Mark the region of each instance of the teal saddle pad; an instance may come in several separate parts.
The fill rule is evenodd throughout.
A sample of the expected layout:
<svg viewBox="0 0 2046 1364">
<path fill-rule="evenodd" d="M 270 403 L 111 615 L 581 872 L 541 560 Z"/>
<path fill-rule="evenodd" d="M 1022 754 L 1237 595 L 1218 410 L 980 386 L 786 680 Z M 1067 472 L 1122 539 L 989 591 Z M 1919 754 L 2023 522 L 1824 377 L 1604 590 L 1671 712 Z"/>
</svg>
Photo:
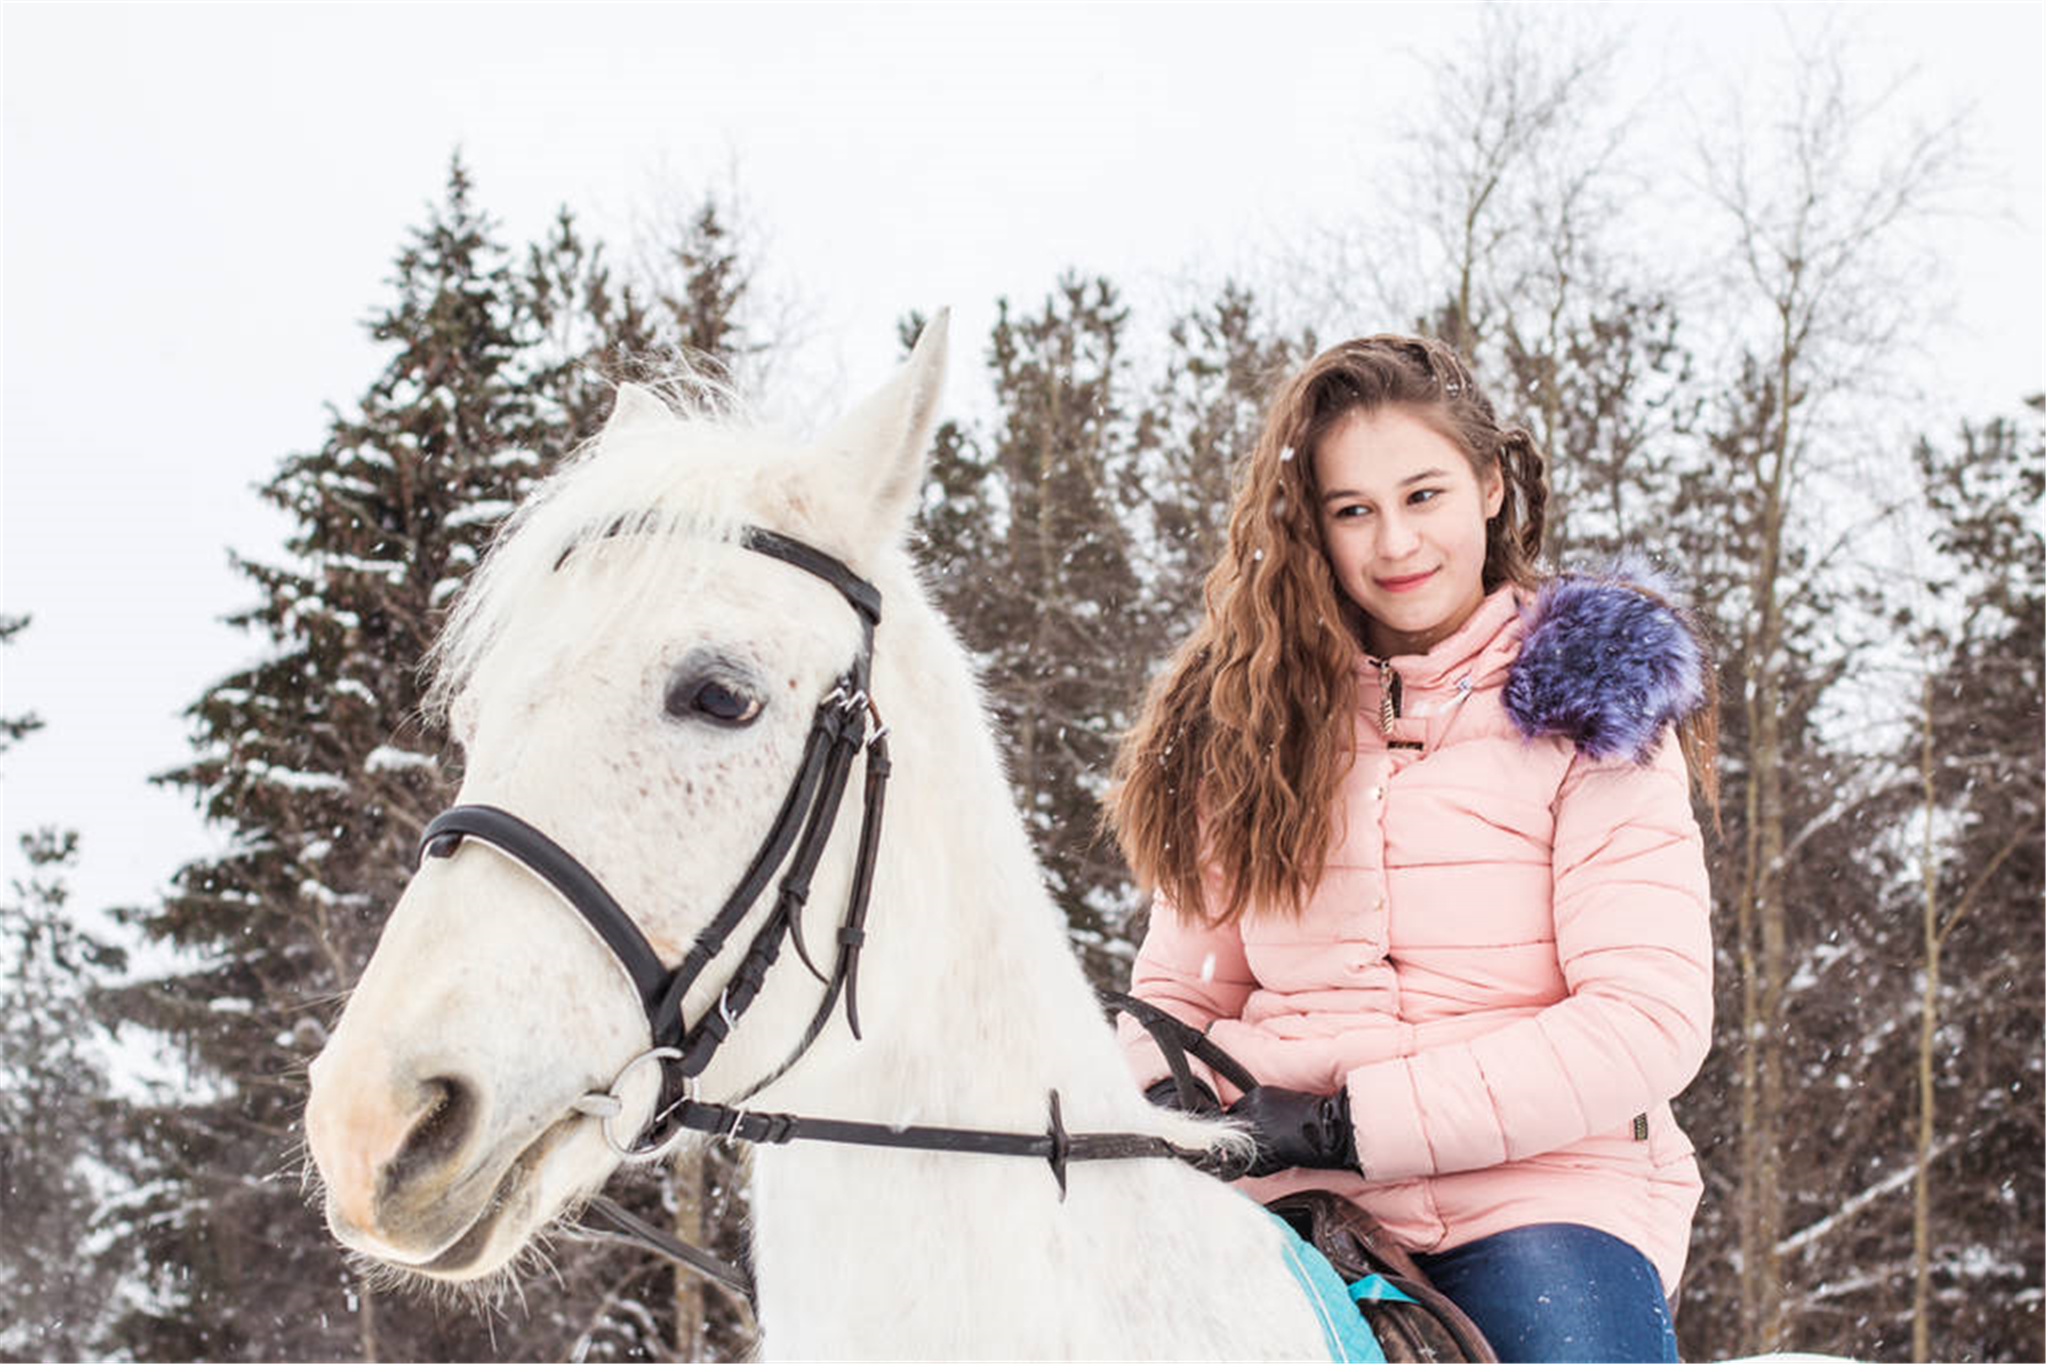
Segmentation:
<svg viewBox="0 0 2046 1364">
<path fill-rule="evenodd" d="M 1281 1228 L 1287 1265 L 1317 1311 L 1330 1361 L 1347 1364 L 1385 1364 L 1386 1357 L 1357 1304 L 1368 1301 L 1394 1301 L 1411 1302 L 1415 1300 L 1377 1274 L 1346 1284 L 1323 1254 L 1305 1241 L 1286 1220 L 1272 1213 L 1272 1220 Z"/>
</svg>

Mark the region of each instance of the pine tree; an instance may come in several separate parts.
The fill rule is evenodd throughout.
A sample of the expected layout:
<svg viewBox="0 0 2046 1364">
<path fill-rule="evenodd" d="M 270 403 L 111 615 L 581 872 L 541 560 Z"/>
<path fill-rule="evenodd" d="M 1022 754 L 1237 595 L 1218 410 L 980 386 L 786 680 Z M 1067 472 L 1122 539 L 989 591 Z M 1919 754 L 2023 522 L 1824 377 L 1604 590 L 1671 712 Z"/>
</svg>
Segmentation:
<svg viewBox="0 0 2046 1364">
<path fill-rule="evenodd" d="M 12 1304 L 0 1324 L 0 1357 L 60 1359 L 90 1356 L 114 1286 L 112 1273 L 90 1253 L 98 1201 L 96 1173 L 109 1098 L 108 1080 L 91 1005 L 93 987 L 126 964 L 124 954 L 77 925 L 62 874 L 78 859 L 77 832 L 44 827 L 19 837 L 30 876 L 11 882 L 12 896 L 0 904 L 0 1076 L 5 1076 L 0 1108 L 0 1221 L 8 1230 L 0 1240 L 0 1302 Z"/>
<path fill-rule="evenodd" d="M 942 603 L 975 655 L 999 723 L 1012 784 L 1076 947 L 1093 977 L 1105 984 L 1126 974 L 1128 885 L 1119 854 L 1095 829 L 1115 739 L 1126 726 L 1147 661 L 1130 644 L 1128 624 L 1144 605 L 1131 540 L 1135 432 L 1121 347 L 1127 312 L 1109 281 L 1067 272 L 1037 314 L 1019 314 L 1000 299 L 986 354 L 999 408 L 989 430 L 947 425 L 938 431 L 932 478 L 939 495 L 926 501 L 920 522 L 921 542 Z"/>
<path fill-rule="evenodd" d="M 1202 585 L 1224 550 L 1237 477 L 1257 441 L 1273 391 L 1316 350 L 1313 335 L 1280 336 L 1252 290 L 1230 279 L 1211 302 L 1183 313 L 1168 327 L 1164 370 L 1137 422 L 1138 484 L 1126 497 L 1141 516 L 1152 629 L 1144 642 L 1146 671 L 1156 668 L 1202 616 Z"/>
<path fill-rule="evenodd" d="M 518 336 L 527 353 L 524 363 L 530 375 L 525 391 L 532 400 L 543 462 L 549 465 L 598 432 L 610 410 L 616 381 L 639 377 L 639 364 L 654 352 L 660 338 L 656 312 L 629 280 L 620 282 L 606 257 L 603 243 L 586 240 L 568 207 L 561 207 L 542 242 L 531 244 L 520 276 Z"/>
<path fill-rule="evenodd" d="M 1808 791 L 1786 859 L 1791 961 L 1777 1026 L 1797 1100 L 1782 1141 L 1786 1231 L 1776 1242 L 1789 1340 L 1873 1357 L 2018 1358 L 2039 1351 L 2041 1317 L 2027 1290 L 2041 1274 L 2041 1070 L 2040 772 L 2041 546 L 2025 520 L 2046 482 L 2038 431 L 2001 421 L 1966 427 L 1953 447 L 1918 442 L 1913 497 L 1930 515 L 1913 535 L 1921 552 L 1858 584 L 1884 632 L 1853 670 L 1875 692 L 1845 717 L 1899 736 L 1889 748 L 1857 755 L 1800 742 L 1816 759 L 1793 784 Z M 1730 1300 L 1738 1280 L 1717 1264 L 1730 1242 L 1739 1166 L 1729 1158 L 1737 1134 L 1738 982 L 1724 981 L 1721 1062 L 1685 1100 L 1694 1139 L 1723 1151 L 1706 1162 L 1708 1189 L 1686 1342 L 1699 1353 L 1732 1351 L 1744 1327 Z M 1746 802 L 1729 800 L 1729 823 L 1739 820 Z"/>
<path fill-rule="evenodd" d="M 43 727 L 43 720 L 32 712 L 14 716 L 0 716 L 0 754 L 4 752 L 29 734 Z M 31 616 L 0 616 L 0 647 L 10 643 L 31 622 Z"/>
<path fill-rule="evenodd" d="M 753 270 L 730 224 L 732 211 L 712 196 L 705 196 L 676 228 L 664 236 L 657 249 L 653 293 L 673 342 L 716 383 L 729 384 L 739 379 L 744 364 L 767 349 L 747 319 L 753 287 Z"/>
<path fill-rule="evenodd" d="M 1525 422 L 1546 458 L 1549 493 L 1545 555 L 1552 564 L 1565 569 L 1598 568 L 1626 551 L 1661 559 L 1673 549 L 1662 518 L 1674 495 L 1681 446 L 1671 438 L 1697 416 L 1691 369 L 1672 301 L 1622 285 L 1577 290 L 1576 306 L 1566 315 L 1551 315 L 1543 332 L 1524 331 L 1510 312 L 1502 323 L 1499 350 L 1502 373 L 1495 403 L 1511 394 L 1526 407 L 1499 413 L 1505 420 Z"/>
<path fill-rule="evenodd" d="M 287 459 L 262 493 L 296 521 L 283 565 L 236 558 L 261 600 L 229 621 L 266 642 L 268 657 L 210 689 L 190 710 L 196 759 L 159 780 L 190 792 L 212 821 L 235 832 L 229 852 L 181 868 L 172 897 L 130 917 L 148 938 L 183 950 L 182 970 L 111 997 L 111 1009 L 181 1041 L 195 1094 L 127 1111 L 133 1160 L 119 1251 L 151 1291 L 118 1325 L 116 1344 L 146 1357 L 530 1357 L 641 1358 L 746 1351 L 748 1324 L 704 1312 L 695 1282 L 623 1247 L 576 1247 L 512 1328 L 411 1295 L 376 1294 L 346 1264 L 297 1186 L 304 1065 L 325 1040 L 320 1015 L 357 977 L 409 873 L 416 833 L 459 784 L 459 754 L 421 713 L 418 661 L 496 524 L 549 466 L 599 429 L 617 377 L 648 377 L 658 350 L 708 338 L 746 345 L 738 264 L 717 255 L 717 208 L 707 200 L 679 249 L 714 282 L 674 276 L 669 294 L 621 281 L 564 208 L 518 269 L 473 200 L 470 178 L 457 157 L 442 201 L 396 257 L 392 301 L 367 323 L 392 356 L 350 416 L 333 411 L 322 447 Z M 642 1212 L 696 1227 L 695 1205 L 735 1203 L 739 1178 L 726 1158 L 644 1180 L 619 1193 Z M 699 369 L 726 375 L 736 352 L 693 357 Z"/>
<path fill-rule="evenodd" d="M 420 717 L 417 667 L 454 588 L 478 556 L 493 526 L 539 472 L 543 436 L 520 364 L 515 276 L 457 156 L 442 201 L 396 257 L 392 300 L 367 325 L 392 356 L 351 416 L 334 411 L 319 449 L 287 458 L 262 495 L 296 522 L 284 564 L 235 559 L 260 601 L 229 621 L 267 644 L 268 657 L 214 686 L 189 710 L 196 758 L 157 780 L 190 793 L 212 823 L 235 832 L 229 850 L 182 867 L 167 900 L 131 916 L 148 940 L 180 949 L 182 968 L 118 998 L 127 1015 L 182 1042 L 193 1077 L 193 1096 L 133 1115 L 148 1164 L 129 1203 L 130 1253 L 154 1291 L 120 1326 L 119 1344 L 147 1357 L 486 1357 L 495 1354 L 487 1322 L 370 1292 L 346 1265 L 298 1188 L 302 1069 L 323 1040 L 320 1012 L 353 982 L 406 878 L 418 829 L 452 788 L 452 762 L 442 736 Z"/>
<path fill-rule="evenodd" d="M 964 634 L 988 596 L 984 566 L 992 563 L 1001 543 L 999 517 L 1001 503 L 996 464 L 975 433 L 958 419 L 944 418 L 933 433 L 924 489 L 912 532 L 914 550 L 944 614 Z M 913 311 L 898 321 L 897 340 L 903 356 L 909 355 L 929 319 Z"/>
<path fill-rule="evenodd" d="M 109 1103 L 106 1069 L 91 1005 L 94 985 L 125 968 L 125 954 L 79 926 L 62 876 L 78 856 L 78 833 L 46 826 L 21 835 L 20 848 L 29 870 L 27 878 L 12 880 L 10 897 L 0 903 L 0 1226 L 0 1304 L 0 1359 L 88 1358 L 114 1288 L 111 1273 L 89 1252 L 97 1199 L 94 1170 Z M 0 753 L 43 725 L 33 714 L 0 717 Z M 10 642 L 30 621 L 26 616 L 0 619 L 0 646 Z"/>
<path fill-rule="evenodd" d="M 1892 597 L 1894 637 L 1906 641 L 1917 686 L 1913 731 L 1892 760 L 1904 780 L 1886 805 L 1900 835 L 1880 845 L 1893 914 L 1911 971 L 1884 1012 L 1899 1024 L 1884 1058 L 1890 1075 L 1908 1069 L 1917 1082 L 1890 1089 L 1892 1165 L 1912 1173 L 1911 1198 L 1894 1197 L 1883 1221 L 1891 1230 L 1882 1260 L 1859 1268 L 1886 1291 L 1870 1308 L 1891 1318 L 1900 1337 L 1908 1327 L 1914 1358 L 2022 1358 L 2041 1348 L 2042 1313 L 2035 1291 L 2046 1268 L 2045 1134 L 2041 1120 L 2046 942 L 2039 912 L 2046 777 L 2042 775 L 2041 698 L 2046 689 L 2046 550 L 2035 522 L 2046 488 L 2046 397 L 2032 398 L 2026 420 L 1964 424 L 1951 447 L 1920 439 L 1912 457 L 1938 561 L 1916 603 Z"/>
</svg>

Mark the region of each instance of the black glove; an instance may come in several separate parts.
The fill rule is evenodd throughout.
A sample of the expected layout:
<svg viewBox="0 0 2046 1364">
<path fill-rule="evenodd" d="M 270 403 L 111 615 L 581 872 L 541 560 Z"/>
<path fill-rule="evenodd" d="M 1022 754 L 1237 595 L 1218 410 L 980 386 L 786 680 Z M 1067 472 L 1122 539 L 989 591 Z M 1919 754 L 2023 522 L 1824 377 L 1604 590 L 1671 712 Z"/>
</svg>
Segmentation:
<svg viewBox="0 0 2046 1364">
<path fill-rule="evenodd" d="M 1346 1088 L 1326 1096 L 1268 1085 L 1252 1087 L 1226 1110 L 1226 1115 L 1248 1124 L 1257 1142 L 1257 1156 L 1246 1175 L 1256 1177 L 1295 1167 L 1360 1171 Z"/>
<path fill-rule="evenodd" d="M 1197 1114 L 1214 1114 L 1220 1112 L 1221 1106 L 1217 1097 L 1211 1089 L 1197 1078 L 1192 1079 L 1193 1097 L 1191 1104 L 1183 1102 L 1177 1081 L 1169 1076 L 1149 1086 L 1145 1093 L 1147 1100 L 1155 1106 Z"/>
</svg>

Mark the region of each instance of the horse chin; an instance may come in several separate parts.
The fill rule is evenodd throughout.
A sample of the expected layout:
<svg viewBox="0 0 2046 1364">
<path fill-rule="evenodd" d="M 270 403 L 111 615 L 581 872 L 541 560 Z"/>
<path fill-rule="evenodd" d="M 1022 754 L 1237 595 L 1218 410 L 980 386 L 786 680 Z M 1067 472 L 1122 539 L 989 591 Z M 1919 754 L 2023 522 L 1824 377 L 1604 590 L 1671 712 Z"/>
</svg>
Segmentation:
<svg viewBox="0 0 2046 1364">
<path fill-rule="evenodd" d="M 407 1259 L 371 1238 L 335 1223 L 330 1206 L 329 1223 L 342 1244 L 376 1262 L 380 1269 L 400 1279 L 415 1278 L 442 1285 L 474 1285 L 507 1271 L 527 1244 L 585 1190 L 599 1186 L 616 1162 L 593 1166 L 580 1176 L 573 1167 L 589 1164 L 586 1150 L 569 1149 L 569 1139 L 588 1126 L 580 1117 L 566 1117 L 547 1128 L 513 1159 L 459 1234 L 429 1259 Z"/>
</svg>

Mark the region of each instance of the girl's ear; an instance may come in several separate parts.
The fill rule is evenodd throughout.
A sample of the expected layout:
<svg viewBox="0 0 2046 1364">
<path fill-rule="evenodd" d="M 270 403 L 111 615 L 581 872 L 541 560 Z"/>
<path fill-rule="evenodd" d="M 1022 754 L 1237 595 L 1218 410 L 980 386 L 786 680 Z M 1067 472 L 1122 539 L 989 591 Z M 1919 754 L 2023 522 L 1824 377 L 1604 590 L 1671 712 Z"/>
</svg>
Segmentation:
<svg viewBox="0 0 2046 1364">
<path fill-rule="evenodd" d="M 1488 521 L 1497 516 L 1503 506 L 1505 491 L 1504 476 L 1500 465 L 1496 465 L 1489 470 L 1486 482 L 1482 485 L 1485 513 L 1484 518 Z"/>
</svg>

